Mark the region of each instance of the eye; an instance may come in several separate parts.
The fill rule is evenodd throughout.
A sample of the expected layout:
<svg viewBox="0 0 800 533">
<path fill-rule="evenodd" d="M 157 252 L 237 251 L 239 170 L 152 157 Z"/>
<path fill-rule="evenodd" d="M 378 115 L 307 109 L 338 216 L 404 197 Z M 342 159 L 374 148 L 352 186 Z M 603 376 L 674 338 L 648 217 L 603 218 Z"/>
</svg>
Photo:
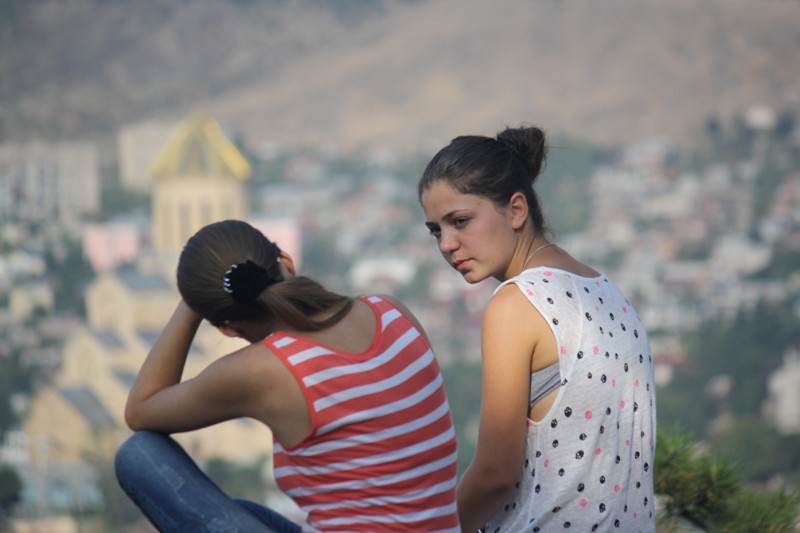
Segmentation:
<svg viewBox="0 0 800 533">
<path fill-rule="evenodd" d="M 453 226 L 457 228 L 465 226 L 468 223 L 469 219 L 465 217 L 461 217 L 453 220 Z"/>
<path fill-rule="evenodd" d="M 438 239 L 440 236 L 441 231 L 439 227 L 437 226 L 428 226 L 429 234 L 433 237 Z"/>
</svg>

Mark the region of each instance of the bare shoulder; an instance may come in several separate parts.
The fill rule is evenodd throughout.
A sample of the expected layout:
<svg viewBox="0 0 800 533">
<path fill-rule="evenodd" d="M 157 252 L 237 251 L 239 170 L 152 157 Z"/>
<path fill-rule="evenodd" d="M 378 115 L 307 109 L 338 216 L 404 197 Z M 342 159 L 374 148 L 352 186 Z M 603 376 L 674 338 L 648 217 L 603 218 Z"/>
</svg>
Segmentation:
<svg viewBox="0 0 800 533">
<path fill-rule="evenodd" d="M 377 296 L 386 300 L 393 304 L 397 308 L 408 318 L 421 330 L 423 329 L 417 318 L 407 305 L 403 301 L 396 297 L 391 295 L 383 294 L 377 294 Z"/>
<path fill-rule="evenodd" d="M 377 296 L 388 301 L 403 312 L 403 313 L 408 315 L 413 316 L 413 314 L 408 307 L 403 301 L 396 297 L 392 295 L 386 294 L 377 294 L 374 296 Z"/>
<path fill-rule="evenodd" d="M 252 385 L 253 390 L 263 390 L 278 387 L 284 382 L 289 371 L 274 352 L 264 342 L 258 342 L 246 346 L 236 351 L 222 357 L 213 363 L 209 368 L 229 376 L 232 383 L 236 383 L 243 388 Z"/>
<path fill-rule="evenodd" d="M 418 319 L 406 304 L 398 298 L 394 296 L 386 294 L 377 294 L 377 296 L 386 300 L 393 304 L 397 308 L 420 330 L 427 339 L 427 334 Z"/>
<path fill-rule="evenodd" d="M 292 371 L 265 342 L 258 342 L 247 346 L 219 360 L 219 364 L 228 358 L 228 364 L 236 367 L 234 381 L 242 394 L 248 398 L 242 409 L 244 415 L 262 422 L 268 426 L 280 441 L 290 446 L 296 444 L 309 433 L 312 424 L 308 405 L 300 384 Z"/>
<path fill-rule="evenodd" d="M 534 311 L 535 313 L 535 308 L 529 302 L 516 283 L 508 283 L 497 290 L 487 304 L 484 311 L 485 316 L 489 316 L 503 318 L 509 318 L 520 314 L 521 313 L 525 314 Z"/>
<path fill-rule="evenodd" d="M 234 363 L 245 369 L 258 369 L 271 370 L 274 368 L 283 368 L 284 366 L 280 359 L 264 341 L 260 341 L 248 345 L 235 352 L 228 355 Z"/>
<path fill-rule="evenodd" d="M 258 398 L 265 404 L 280 403 L 285 400 L 288 392 L 295 389 L 297 385 L 291 371 L 271 349 L 263 342 L 257 342 L 244 347 L 223 357 L 213 364 L 227 366 L 225 373 L 231 373 L 230 382 L 241 388 L 243 393 L 247 391 Z"/>
<path fill-rule="evenodd" d="M 510 283 L 498 289 L 489 301 L 484 309 L 483 326 L 485 333 L 492 332 L 535 341 L 542 330 L 538 326 L 546 326 L 546 320 L 530 302 L 515 283 Z"/>
<path fill-rule="evenodd" d="M 601 275 L 597 270 L 580 261 L 564 250 L 559 247 L 559 255 L 557 255 L 557 262 L 549 266 L 551 266 L 583 277 L 596 277 Z"/>
</svg>

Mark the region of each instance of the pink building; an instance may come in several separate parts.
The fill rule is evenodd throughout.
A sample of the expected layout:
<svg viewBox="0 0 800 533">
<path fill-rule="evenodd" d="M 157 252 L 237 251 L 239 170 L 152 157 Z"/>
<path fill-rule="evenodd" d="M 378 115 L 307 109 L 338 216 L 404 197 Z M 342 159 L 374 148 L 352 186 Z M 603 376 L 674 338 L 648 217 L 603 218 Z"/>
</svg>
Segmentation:
<svg viewBox="0 0 800 533">
<path fill-rule="evenodd" d="M 293 257 L 296 268 L 301 269 L 302 259 L 302 237 L 300 225 L 297 221 L 291 218 L 258 218 L 248 220 L 249 223 L 262 232 L 266 236 Z"/>
<path fill-rule="evenodd" d="M 144 244 L 145 232 L 140 224 L 134 221 L 128 222 L 114 222 L 103 224 L 92 224 L 85 227 L 83 238 L 83 254 L 96 273 L 111 271 L 121 264 L 134 262 L 139 255 Z"/>
</svg>

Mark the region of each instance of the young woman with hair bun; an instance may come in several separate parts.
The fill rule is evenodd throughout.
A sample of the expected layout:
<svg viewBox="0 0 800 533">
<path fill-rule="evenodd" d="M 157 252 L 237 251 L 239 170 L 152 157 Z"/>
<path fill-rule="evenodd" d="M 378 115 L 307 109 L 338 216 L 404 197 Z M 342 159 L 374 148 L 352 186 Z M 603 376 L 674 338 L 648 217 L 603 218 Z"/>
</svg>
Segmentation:
<svg viewBox="0 0 800 533">
<path fill-rule="evenodd" d="M 591 531 L 654 531 L 653 462 L 656 438 L 655 387 L 650 350 L 645 329 L 635 310 L 608 276 L 584 264 L 552 241 L 535 187 L 548 152 L 544 131 L 531 125 L 503 130 L 495 136 L 458 136 L 432 158 L 418 183 L 418 193 L 427 226 L 445 260 L 471 284 L 492 278 L 501 282 L 484 310 L 481 341 L 482 394 L 476 451 L 456 490 L 462 531 L 472 533 L 481 528 L 488 532 Z"/>
<path fill-rule="evenodd" d="M 330 291 L 312 279 L 296 274 L 293 258 L 249 224 L 230 219 L 201 228 L 186 244 L 177 267 L 177 283 L 182 299 L 148 355 L 129 394 L 125 417 L 134 434 L 118 449 L 115 466 L 120 485 L 160 531 L 171 532 L 458 532 L 459 528 L 455 502 L 456 442 L 442 377 L 426 334 L 410 311 L 399 300 L 379 294 L 353 298 Z M 244 416 L 266 424 L 273 433 L 275 478 L 280 488 L 307 513 L 307 520 L 299 525 L 259 503 L 232 499 L 211 482 L 169 434 L 195 430 Z M 252 344 L 218 359 L 193 379 L 182 379 L 184 363 L 201 320 L 206 320 L 226 335 L 243 338 Z"/>
</svg>

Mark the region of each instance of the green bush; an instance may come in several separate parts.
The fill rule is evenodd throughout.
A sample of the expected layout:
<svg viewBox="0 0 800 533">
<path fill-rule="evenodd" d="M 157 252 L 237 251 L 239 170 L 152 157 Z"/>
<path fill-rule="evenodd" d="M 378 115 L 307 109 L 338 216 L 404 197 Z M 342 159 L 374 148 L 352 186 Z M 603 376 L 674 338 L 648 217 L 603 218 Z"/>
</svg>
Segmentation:
<svg viewBox="0 0 800 533">
<path fill-rule="evenodd" d="M 672 427 L 659 430 L 654 473 L 655 491 L 661 497 L 664 508 L 661 522 L 667 524 L 684 520 L 705 531 L 714 532 L 753 532 L 788 533 L 793 531 L 800 511 L 800 491 L 789 491 L 785 489 L 769 492 L 743 487 L 735 466 L 725 455 L 713 455 L 694 442 L 684 430 Z"/>
</svg>

